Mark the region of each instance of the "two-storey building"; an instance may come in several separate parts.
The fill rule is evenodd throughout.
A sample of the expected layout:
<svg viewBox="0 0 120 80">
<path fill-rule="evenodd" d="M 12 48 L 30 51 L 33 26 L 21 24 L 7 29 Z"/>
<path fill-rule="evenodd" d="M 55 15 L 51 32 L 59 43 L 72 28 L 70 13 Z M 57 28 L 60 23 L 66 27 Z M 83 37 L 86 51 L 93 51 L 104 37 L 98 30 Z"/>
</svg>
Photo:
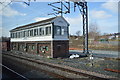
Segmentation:
<svg viewBox="0 0 120 80">
<path fill-rule="evenodd" d="M 10 31 L 11 37 L 11 50 L 15 51 L 19 51 L 27 53 L 38 54 L 42 56 L 48 57 L 46 56 L 48 56 L 52 58 L 63 57 L 68 57 L 69 55 L 69 24 L 63 17 L 59 16 L 58 16 L 56 17 L 55 17 L 44 20 L 29 24 L 22 26 L 20 26 L 15 28 Z"/>
</svg>

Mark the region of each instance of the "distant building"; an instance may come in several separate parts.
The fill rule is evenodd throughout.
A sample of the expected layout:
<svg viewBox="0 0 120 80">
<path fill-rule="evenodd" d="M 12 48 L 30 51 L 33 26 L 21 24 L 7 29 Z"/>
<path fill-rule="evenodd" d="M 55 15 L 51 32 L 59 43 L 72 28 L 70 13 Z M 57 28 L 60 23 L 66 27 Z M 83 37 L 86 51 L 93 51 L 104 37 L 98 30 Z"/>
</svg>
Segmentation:
<svg viewBox="0 0 120 80">
<path fill-rule="evenodd" d="M 28 53 L 38 54 L 42 56 L 50 57 L 54 58 L 61 57 L 68 57 L 69 55 L 69 24 L 63 17 L 59 16 L 51 18 L 45 20 L 29 24 L 15 28 L 10 31 L 11 37 L 11 49 L 15 51 L 27 52 Z"/>
<path fill-rule="evenodd" d="M 9 51 L 10 49 L 10 38 L 5 37 L 1 37 L 0 40 L 0 50 L 3 51 Z"/>
</svg>

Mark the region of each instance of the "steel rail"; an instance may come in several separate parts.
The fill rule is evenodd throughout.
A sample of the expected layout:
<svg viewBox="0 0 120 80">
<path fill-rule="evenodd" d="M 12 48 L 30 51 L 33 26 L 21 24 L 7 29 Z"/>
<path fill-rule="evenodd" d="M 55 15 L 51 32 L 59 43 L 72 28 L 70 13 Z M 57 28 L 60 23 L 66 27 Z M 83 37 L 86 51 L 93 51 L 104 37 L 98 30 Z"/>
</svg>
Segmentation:
<svg viewBox="0 0 120 80">
<path fill-rule="evenodd" d="M 65 67 L 63 67 L 59 65 L 56 64 L 56 65 L 49 63 L 40 61 L 36 61 L 36 60 L 24 57 L 13 55 L 4 53 L 6 54 L 4 55 L 6 55 L 14 57 L 25 60 L 36 63 L 42 65 L 48 66 L 49 67 L 58 69 L 64 71 L 71 73 L 77 74 L 80 75 L 87 77 L 91 78 L 89 79 L 102 80 L 108 80 L 113 78 L 117 78 L 115 77 L 108 76 L 106 77 L 101 76 L 103 74 L 100 74 L 100 76 L 98 74 L 97 76 L 92 74 L 81 72 L 75 70 L 69 69 Z M 62 77 L 64 77 L 63 75 Z"/>
</svg>

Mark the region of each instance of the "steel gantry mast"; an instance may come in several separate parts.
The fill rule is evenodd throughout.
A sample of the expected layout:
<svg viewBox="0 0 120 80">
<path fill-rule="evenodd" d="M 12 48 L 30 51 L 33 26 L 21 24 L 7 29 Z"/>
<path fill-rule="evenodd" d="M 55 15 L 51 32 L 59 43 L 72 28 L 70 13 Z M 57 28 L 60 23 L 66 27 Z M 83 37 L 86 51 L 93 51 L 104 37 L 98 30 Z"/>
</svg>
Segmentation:
<svg viewBox="0 0 120 80">
<path fill-rule="evenodd" d="M 82 15 L 83 21 L 83 54 L 84 52 L 87 56 L 89 54 L 88 45 L 88 9 L 87 2 L 85 0 L 73 1 L 75 0 L 70 0 L 69 2 L 64 1 L 66 2 L 65 3 L 69 4 L 66 6 L 62 1 L 58 2 L 56 2 L 48 4 L 48 5 L 52 6 L 54 11 L 55 11 L 55 14 L 57 14 L 61 13 L 61 16 L 63 16 L 63 14 L 70 13 L 70 2 L 71 1 L 75 4 L 74 5 L 74 12 L 77 6 L 79 10 Z M 57 3 L 61 3 L 61 7 L 58 7 L 54 5 L 52 5 Z M 64 6 L 67 10 L 68 11 L 63 11 Z M 56 10 L 57 9 L 59 10 Z"/>
<path fill-rule="evenodd" d="M 84 38 L 83 43 L 83 53 L 89 54 L 88 45 L 88 11 L 87 2 L 85 1 L 81 2 L 74 2 L 74 9 L 77 5 L 82 15 L 83 21 L 83 40 Z"/>
</svg>

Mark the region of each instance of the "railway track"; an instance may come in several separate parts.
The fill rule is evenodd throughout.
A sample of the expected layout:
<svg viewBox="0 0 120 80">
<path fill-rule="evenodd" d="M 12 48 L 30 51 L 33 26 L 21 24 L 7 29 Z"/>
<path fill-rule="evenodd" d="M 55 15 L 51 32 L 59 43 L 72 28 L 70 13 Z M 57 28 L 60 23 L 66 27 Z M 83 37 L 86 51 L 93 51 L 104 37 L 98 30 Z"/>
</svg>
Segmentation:
<svg viewBox="0 0 120 80">
<path fill-rule="evenodd" d="M 69 76 L 74 75 L 73 79 L 75 77 L 78 78 L 78 76 L 82 76 L 82 78 L 84 78 L 89 79 L 87 78 L 94 80 L 104 80 L 115 79 L 115 77 L 108 76 L 97 73 L 85 71 L 77 69 L 71 67 L 65 66 L 54 64 L 49 63 L 35 60 L 30 58 L 23 57 L 10 54 L 6 54 L 6 53 L 2 55 L 4 55 L 12 57 L 23 60 L 28 61 L 32 63 L 34 63 L 42 67 L 40 68 L 38 69 L 40 69 L 47 73 L 57 78 L 64 78 L 66 80 L 72 80 L 72 78 Z M 45 67 L 49 67 L 48 71 L 47 68 L 46 69 L 41 69 L 43 66 L 45 68 Z M 56 71 L 60 72 L 61 73 L 56 73 Z"/>
</svg>

